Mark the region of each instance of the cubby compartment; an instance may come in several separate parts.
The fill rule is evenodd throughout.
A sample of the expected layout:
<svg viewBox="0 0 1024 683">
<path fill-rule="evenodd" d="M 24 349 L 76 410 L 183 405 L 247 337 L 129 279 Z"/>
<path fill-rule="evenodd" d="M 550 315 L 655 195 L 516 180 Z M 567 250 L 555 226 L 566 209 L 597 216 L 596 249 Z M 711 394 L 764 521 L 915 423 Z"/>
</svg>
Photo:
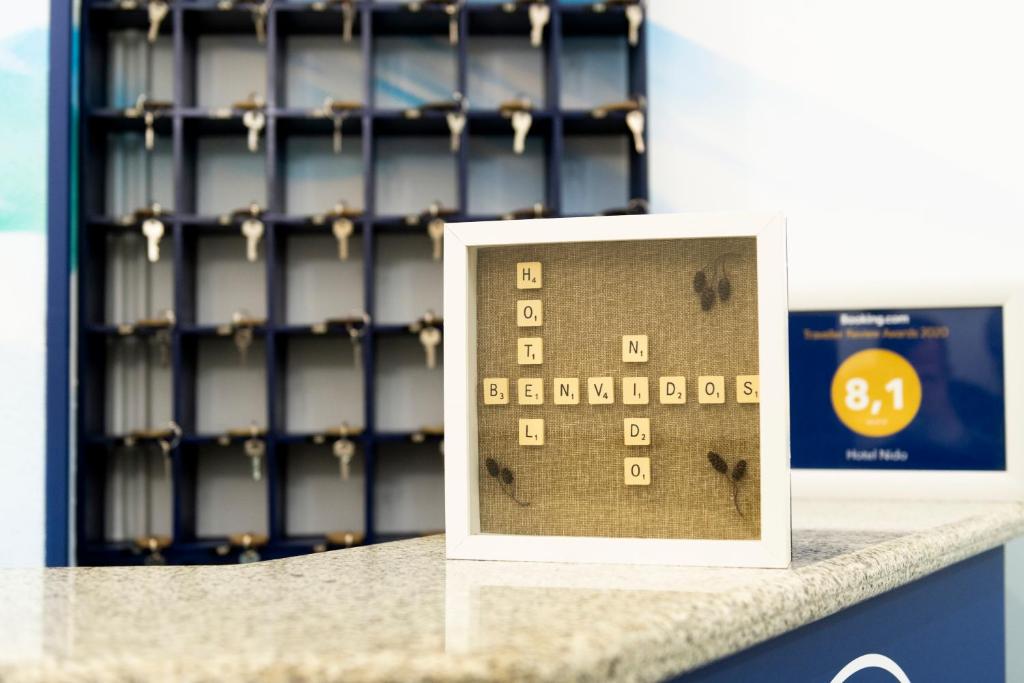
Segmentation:
<svg viewBox="0 0 1024 683">
<path fill-rule="evenodd" d="M 444 464 L 439 442 L 435 439 L 429 439 L 421 444 L 398 441 L 380 444 L 377 449 L 375 480 L 374 518 L 377 531 L 380 536 L 405 536 L 444 532 Z"/>
<path fill-rule="evenodd" d="M 352 342 L 347 333 L 323 335 L 293 334 L 283 338 L 284 402 L 284 431 L 288 433 L 319 433 L 344 426 L 361 430 L 365 424 L 364 407 L 364 386 L 362 360 L 357 364 Z"/>
<path fill-rule="evenodd" d="M 629 97 L 628 76 L 627 42 L 625 37 L 610 38 L 606 37 L 575 36 L 566 38 L 563 43 L 562 66 L 560 77 L 562 85 L 561 96 L 561 107 L 566 110 L 591 110 L 600 105 L 624 100 Z"/>
<path fill-rule="evenodd" d="M 523 154 L 516 154 L 513 149 L 513 138 L 510 123 L 508 134 L 470 135 L 467 180 L 468 188 L 468 202 L 467 213 L 474 216 L 500 215 L 540 204 L 550 207 L 552 203 L 548 191 L 548 133 L 550 128 L 546 121 L 535 121 L 526 139 Z"/>
<path fill-rule="evenodd" d="M 110 230 L 94 236 L 94 253 L 89 254 L 93 259 L 91 267 L 103 276 L 93 293 L 101 302 L 96 309 L 103 312 L 97 316 L 92 310 L 82 311 L 90 324 L 121 325 L 156 319 L 167 320 L 174 309 L 174 251 L 171 224 L 165 223 L 165 236 L 159 241 L 159 260 L 151 263 L 147 258 L 147 240 L 137 227 Z"/>
<path fill-rule="evenodd" d="M 185 101 L 182 106 L 209 109 L 231 108 L 234 104 L 256 97 L 266 101 L 267 75 L 266 45 L 258 40 L 254 12 L 246 6 L 222 10 L 207 6 L 186 9 L 184 14 L 186 31 L 185 58 L 189 72 L 186 77 Z"/>
<path fill-rule="evenodd" d="M 338 240 L 332 235 L 329 220 L 326 226 L 314 230 L 286 231 L 279 238 L 280 244 L 279 253 L 282 258 L 284 271 L 283 292 L 279 292 L 284 302 L 284 318 L 287 325 L 307 325 L 324 322 L 329 319 L 360 317 L 366 306 L 364 285 L 363 236 L 355 233 L 349 239 L 347 260 L 340 259 Z"/>
<path fill-rule="evenodd" d="M 321 537 L 330 532 L 351 532 L 365 535 L 365 460 L 362 446 L 358 445 L 350 465 L 348 480 L 342 480 L 339 460 L 333 455 L 331 442 L 318 445 L 310 443 L 289 444 L 284 449 L 285 534 L 290 537 Z"/>
<path fill-rule="evenodd" d="M 376 168 L 374 187 L 377 213 L 383 215 L 406 215 L 423 213 L 434 201 L 449 209 L 458 208 L 457 156 L 451 152 L 450 138 L 442 117 L 422 124 L 434 124 L 437 133 L 430 135 L 385 134 L 375 138 Z M 396 122 L 397 127 L 405 122 Z"/>
<path fill-rule="evenodd" d="M 359 115 L 346 116 L 342 126 L 341 150 L 337 151 L 334 145 L 332 120 L 302 122 L 304 129 L 295 121 L 284 137 L 282 149 L 284 177 L 284 211 L 290 215 L 309 216 L 331 213 L 338 204 L 343 204 L 347 210 L 362 211 L 364 203 L 364 176 L 361 127 Z"/>
<path fill-rule="evenodd" d="M 83 19 L 90 39 L 83 41 L 84 67 L 103 77 L 88 81 L 83 102 L 86 107 L 124 109 L 135 105 L 140 95 L 146 95 L 148 99 L 169 102 L 173 100 L 174 91 L 173 48 L 173 12 L 169 12 L 163 20 L 153 43 L 148 42 L 149 18 L 145 6 L 132 8 L 120 7 L 113 3 L 86 3 Z"/>
<path fill-rule="evenodd" d="M 565 136 L 563 144 L 563 155 L 561 163 L 561 212 L 566 215 L 588 215 L 626 206 L 631 198 L 631 141 L 624 135 L 580 134 Z"/>
<path fill-rule="evenodd" d="M 505 101 L 527 99 L 534 110 L 543 110 L 554 104 L 549 101 L 549 71 L 552 64 L 551 22 L 545 27 L 541 44 L 535 47 L 531 42 L 531 28 L 527 4 L 498 5 L 493 3 L 470 3 L 467 9 L 466 74 L 466 87 L 470 108 L 474 111 L 496 111 Z"/>
<path fill-rule="evenodd" d="M 192 448 L 194 461 L 195 491 L 195 534 L 199 539 L 221 538 L 240 533 L 266 534 L 268 527 L 268 513 L 267 490 L 265 477 L 258 481 L 253 478 L 252 459 L 247 456 L 241 443 L 233 442 L 225 446 L 217 444 L 201 444 Z M 264 461 L 262 465 L 265 471 L 268 464 Z"/>
<path fill-rule="evenodd" d="M 439 316 L 443 309 L 443 261 L 433 259 L 433 244 L 425 229 L 417 228 L 406 232 L 377 234 L 376 239 L 375 290 L 376 308 L 374 315 L 375 323 L 383 325 L 408 324 L 423 317 L 428 310 Z"/>
<path fill-rule="evenodd" d="M 443 428 L 443 342 L 436 347 L 436 368 L 427 367 L 425 350 L 416 334 L 400 331 L 390 334 L 378 334 L 376 338 L 375 389 L 375 404 L 376 428 L 378 432 L 412 433 L 427 429 Z"/>
<path fill-rule="evenodd" d="M 260 135 L 259 147 L 255 153 L 248 148 L 247 130 L 239 117 L 221 120 L 196 118 L 186 121 L 186 177 L 192 184 L 186 188 L 186 205 L 182 211 L 209 217 L 218 217 L 240 211 L 253 204 L 265 209 L 267 205 L 267 184 L 264 130 Z"/>
<path fill-rule="evenodd" d="M 559 80 L 561 85 L 560 106 L 563 110 L 591 110 L 601 105 L 624 100 L 639 93 L 638 63 L 642 58 L 639 48 L 630 46 L 628 40 L 628 25 L 623 7 L 613 7 L 599 13 L 587 6 L 562 7 L 561 13 L 562 39 Z"/>
<path fill-rule="evenodd" d="M 365 103 L 364 62 L 362 48 L 362 10 L 354 12 L 351 41 L 343 41 L 343 14 L 339 6 L 328 6 L 321 10 L 295 3 L 296 6 L 281 6 L 277 14 L 279 57 L 278 71 L 284 75 L 277 101 L 280 106 L 292 109 L 312 109 L 322 107 L 327 98 L 337 101 Z"/>
<path fill-rule="evenodd" d="M 107 72 L 107 88 L 102 106 L 123 109 L 135 106 L 142 95 L 148 100 L 163 103 L 172 103 L 174 94 L 173 61 L 173 40 L 169 30 L 172 21 L 168 18 L 162 32 L 152 44 L 148 42 L 146 31 L 138 28 L 115 31 L 109 33 L 106 58 Z"/>
<path fill-rule="evenodd" d="M 104 452 L 103 465 L 104 489 L 103 540 L 110 542 L 127 542 L 155 536 L 171 537 L 173 526 L 173 490 L 169 464 L 159 446 L 154 442 L 146 441 L 131 446 L 123 445 L 112 446 Z"/>
<path fill-rule="evenodd" d="M 153 150 L 146 150 L 143 123 L 141 119 L 106 120 L 95 118 L 91 120 L 91 149 L 93 163 L 90 170 L 93 181 L 83 192 L 84 203 L 91 217 L 119 218 L 130 215 L 141 209 L 150 209 L 155 202 L 167 213 L 174 209 L 174 177 L 170 118 L 161 116 L 156 119 Z"/>
<path fill-rule="evenodd" d="M 257 261 L 251 263 L 247 257 L 247 241 L 237 224 L 205 228 L 191 228 L 187 241 L 191 248 L 191 256 L 194 270 L 191 294 L 194 298 L 194 321 L 184 320 L 202 326 L 228 324 L 238 317 L 250 320 L 265 320 L 267 299 L 265 250 L 267 237 L 261 239 L 257 248 Z"/>
<path fill-rule="evenodd" d="M 530 44 L 527 25 L 524 35 L 489 35 L 473 36 L 467 47 L 467 96 L 471 110 L 481 110 L 496 111 L 503 103 L 513 100 L 527 99 L 535 110 L 547 108 L 545 68 L 547 47 L 534 47 Z M 470 31 L 474 32 L 474 24 L 471 20 Z"/>
<path fill-rule="evenodd" d="M 194 432 L 203 435 L 224 435 L 230 431 L 243 434 L 250 425 L 262 430 L 267 427 L 266 347 L 264 337 L 257 331 L 243 358 L 232 336 L 192 335 L 185 341 L 191 356 L 187 361 L 194 370 L 194 412 Z M 187 433 L 190 425 L 182 424 Z"/>
<path fill-rule="evenodd" d="M 91 373 L 101 369 L 105 388 L 102 406 L 102 430 L 105 435 L 125 435 L 138 430 L 164 429 L 171 420 L 173 413 L 173 392 L 170 359 L 170 338 L 156 334 L 144 335 L 108 336 L 94 341 L 97 354 L 102 343 L 102 365 L 90 368 Z M 88 414 L 97 407 L 91 405 Z"/>
<path fill-rule="evenodd" d="M 428 7 L 419 12 L 413 12 L 403 6 L 385 6 L 375 10 L 373 21 L 375 35 L 372 40 L 373 64 L 373 100 L 375 108 L 382 110 L 402 110 L 431 102 L 451 100 L 454 93 L 459 90 L 457 48 L 449 42 L 449 17 L 438 7 Z"/>
</svg>

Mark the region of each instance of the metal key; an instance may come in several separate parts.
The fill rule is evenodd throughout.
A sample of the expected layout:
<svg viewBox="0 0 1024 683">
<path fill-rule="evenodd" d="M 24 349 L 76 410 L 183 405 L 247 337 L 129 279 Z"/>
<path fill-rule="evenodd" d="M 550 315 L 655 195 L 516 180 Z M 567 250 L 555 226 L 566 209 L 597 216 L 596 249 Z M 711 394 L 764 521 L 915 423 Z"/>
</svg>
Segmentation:
<svg viewBox="0 0 1024 683">
<path fill-rule="evenodd" d="M 253 6 L 252 11 L 253 18 L 257 39 L 260 44 L 266 43 L 266 23 L 268 11 L 269 0 L 264 0 Z"/>
<path fill-rule="evenodd" d="M 240 360 L 240 364 L 244 366 L 246 364 L 248 351 L 252 344 L 253 340 L 253 328 L 246 326 L 244 327 L 238 327 L 233 334 L 233 340 L 239 353 Z"/>
<path fill-rule="evenodd" d="M 645 154 L 645 144 L 643 135 L 645 124 L 645 115 L 643 111 L 637 109 L 631 111 L 626 114 L 625 119 L 627 126 L 633 135 L 634 145 L 637 154 Z"/>
<path fill-rule="evenodd" d="M 166 478 L 170 479 L 171 475 L 171 453 L 180 443 L 182 435 L 182 431 L 179 425 L 172 420 L 169 424 L 169 435 L 158 437 L 157 442 L 163 457 Z"/>
<path fill-rule="evenodd" d="M 543 2 L 536 2 L 529 5 L 528 12 L 529 19 L 531 26 L 530 39 L 532 47 L 540 47 L 543 43 L 543 31 L 550 19 L 550 6 Z"/>
<path fill-rule="evenodd" d="M 161 367 L 168 367 L 170 364 L 170 351 L 172 340 L 171 328 L 164 328 L 159 330 L 154 334 L 153 339 L 159 350 L 159 363 Z"/>
<path fill-rule="evenodd" d="M 441 332 L 437 327 L 431 326 L 426 326 L 419 332 L 419 338 L 420 342 L 424 347 L 426 355 L 426 364 L 428 369 L 435 369 L 437 365 L 437 359 L 436 350 L 442 338 Z"/>
<path fill-rule="evenodd" d="M 253 480 L 259 482 L 262 478 L 262 460 L 265 454 L 266 449 L 266 445 L 264 440 L 255 436 L 252 436 L 244 442 L 244 447 L 245 455 L 251 459 L 252 467 L 252 476 Z"/>
<path fill-rule="evenodd" d="M 238 557 L 238 564 L 245 564 L 257 562 L 261 560 L 261 556 L 257 548 L 264 546 L 268 541 L 267 536 L 262 534 L 244 533 L 242 534 L 232 534 L 229 538 L 230 545 L 226 546 L 219 546 L 215 551 L 221 555 L 226 555 L 230 553 L 232 546 L 241 548 Z"/>
<path fill-rule="evenodd" d="M 459 8 L 458 3 L 450 3 L 445 6 L 445 11 L 449 16 L 449 39 L 450 45 L 454 46 L 458 44 L 459 40 L 459 23 L 458 16 Z"/>
<path fill-rule="evenodd" d="M 340 476 L 341 480 L 346 481 L 350 478 L 350 465 L 355 453 L 356 448 L 355 443 L 346 438 L 341 438 L 334 442 L 332 449 L 334 457 L 339 458 Z"/>
<path fill-rule="evenodd" d="M 332 141 L 334 154 L 341 154 L 343 146 L 343 125 L 344 121 L 347 116 L 347 112 L 338 112 L 333 115 L 333 136 Z"/>
<path fill-rule="evenodd" d="M 264 233 L 264 225 L 262 221 L 253 217 L 251 217 L 244 220 L 241 225 L 241 234 L 246 238 L 246 258 L 251 263 L 258 261 L 258 245 Z"/>
<path fill-rule="evenodd" d="M 264 112 L 258 109 L 252 109 L 245 111 L 241 120 L 248 130 L 247 146 L 250 152 L 258 152 L 259 146 L 260 133 L 266 124 L 266 118 Z"/>
<path fill-rule="evenodd" d="M 525 141 L 533 122 L 532 114 L 526 110 L 515 110 L 511 116 L 511 121 L 514 132 L 513 149 L 514 153 L 521 156 L 525 150 Z"/>
<path fill-rule="evenodd" d="M 340 216 L 332 222 L 332 232 L 338 243 L 338 252 L 340 261 L 347 261 L 349 257 L 349 239 L 353 232 L 354 228 L 353 222 L 348 217 Z"/>
<path fill-rule="evenodd" d="M 154 215 L 144 221 L 141 226 L 141 230 L 147 241 L 147 260 L 151 263 L 156 263 L 160 257 L 160 242 L 165 232 L 165 227 L 163 222 Z M 156 209 L 153 213 L 157 214 L 160 209 Z"/>
<path fill-rule="evenodd" d="M 144 138 L 144 143 L 146 151 L 152 151 L 155 146 L 155 133 L 154 128 L 155 116 L 152 111 L 146 111 L 144 114 L 144 123 L 145 127 Z"/>
<path fill-rule="evenodd" d="M 641 4 L 636 3 L 627 5 L 624 11 L 628 24 L 628 42 L 630 46 L 636 46 L 639 41 L 639 30 L 644 18 L 644 11 Z"/>
<path fill-rule="evenodd" d="M 365 327 L 361 327 L 351 323 L 346 323 L 346 329 L 349 335 L 353 350 L 353 362 L 355 367 L 361 367 L 362 361 L 362 338 L 365 333 Z"/>
<path fill-rule="evenodd" d="M 459 151 L 461 144 L 461 136 L 466 124 L 466 115 L 460 111 L 447 112 L 446 121 L 451 135 L 450 146 L 451 151 L 455 153 Z"/>
<path fill-rule="evenodd" d="M 442 218 L 432 218 L 427 225 L 427 232 L 433 244 L 433 259 L 436 261 L 441 260 L 443 253 L 443 242 L 445 222 Z"/>
<path fill-rule="evenodd" d="M 147 35 L 147 39 L 150 44 L 156 43 L 161 25 L 169 11 L 168 3 L 164 0 L 150 0 L 147 6 L 149 26 Z"/>
<path fill-rule="evenodd" d="M 352 2 L 348 0 L 342 0 L 341 9 L 343 20 L 342 38 L 344 43 L 349 43 L 352 41 L 354 20 L 356 15 L 355 8 Z"/>
</svg>

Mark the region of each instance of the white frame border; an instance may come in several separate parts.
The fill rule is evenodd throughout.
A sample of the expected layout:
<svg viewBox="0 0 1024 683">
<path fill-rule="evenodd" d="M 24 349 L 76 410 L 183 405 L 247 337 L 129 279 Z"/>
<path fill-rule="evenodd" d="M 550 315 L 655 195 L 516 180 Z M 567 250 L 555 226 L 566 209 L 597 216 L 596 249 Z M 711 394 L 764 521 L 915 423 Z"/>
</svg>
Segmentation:
<svg viewBox="0 0 1024 683">
<path fill-rule="evenodd" d="M 1024 347 L 1024 284 L 1017 282 L 966 282 L 950 280 L 946 282 L 913 286 L 901 285 L 895 293 L 885 282 L 849 290 L 823 289 L 805 293 L 793 307 L 793 312 L 924 309 L 931 308 L 998 307 L 1003 309 L 1004 413 L 1006 456 L 1006 471 L 957 470 L 792 469 L 794 498 L 940 500 L 1024 500 L 1024 424 L 1010 417 L 1024 411 L 1024 354 L 1012 352 Z"/>
<path fill-rule="evenodd" d="M 780 214 L 750 213 L 699 213 L 691 214 L 603 217 L 462 223 L 446 225 L 444 268 L 445 480 L 446 555 L 448 559 L 610 563 L 655 564 L 705 566 L 788 567 L 791 556 L 788 383 L 788 316 L 785 218 Z M 502 245 L 717 237 L 755 237 L 757 241 L 761 454 L 761 538 L 757 540 L 707 540 L 611 538 L 568 536 L 534 536 L 479 533 L 475 271 L 476 247 Z"/>
</svg>

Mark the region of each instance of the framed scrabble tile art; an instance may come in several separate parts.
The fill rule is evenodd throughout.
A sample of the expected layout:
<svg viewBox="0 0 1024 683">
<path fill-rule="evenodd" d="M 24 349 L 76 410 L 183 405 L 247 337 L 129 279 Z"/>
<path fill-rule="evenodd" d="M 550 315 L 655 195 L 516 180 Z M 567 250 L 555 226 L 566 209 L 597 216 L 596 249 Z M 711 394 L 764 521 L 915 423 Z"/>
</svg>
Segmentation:
<svg viewBox="0 0 1024 683">
<path fill-rule="evenodd" d="M 472 559 L 784 567 L 790 562 L 786 250 L 784 217 L 776 214 L 718 213 L 553 219 L 450 224 L 445 231 L 445 498 L 448 558 Z"/>
</svg>

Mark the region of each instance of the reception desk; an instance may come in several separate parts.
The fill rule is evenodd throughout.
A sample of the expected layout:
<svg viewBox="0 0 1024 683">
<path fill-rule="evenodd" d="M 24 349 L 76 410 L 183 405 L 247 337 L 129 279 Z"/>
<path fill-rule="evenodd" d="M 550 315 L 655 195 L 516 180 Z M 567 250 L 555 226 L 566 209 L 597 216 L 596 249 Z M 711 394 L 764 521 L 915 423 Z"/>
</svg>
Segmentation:
<svg viewBox="0 0 1024 683">
<path fill-rule="evenodd" d="M 787 570 L 723 569 L 445 561 L 442 536 L 241 566 L 97 568 L 0 571 L 0 679 L 5 681 L 110 680 L 434 681 L 505 680 L 751 681 L 1004 680 L 1006 655 L 1004 543 L 1024 532 L 1024 505 L 989 503 L 835 503 L 799 501 L 794 504 L 793 565 Z"/>
</svg>

